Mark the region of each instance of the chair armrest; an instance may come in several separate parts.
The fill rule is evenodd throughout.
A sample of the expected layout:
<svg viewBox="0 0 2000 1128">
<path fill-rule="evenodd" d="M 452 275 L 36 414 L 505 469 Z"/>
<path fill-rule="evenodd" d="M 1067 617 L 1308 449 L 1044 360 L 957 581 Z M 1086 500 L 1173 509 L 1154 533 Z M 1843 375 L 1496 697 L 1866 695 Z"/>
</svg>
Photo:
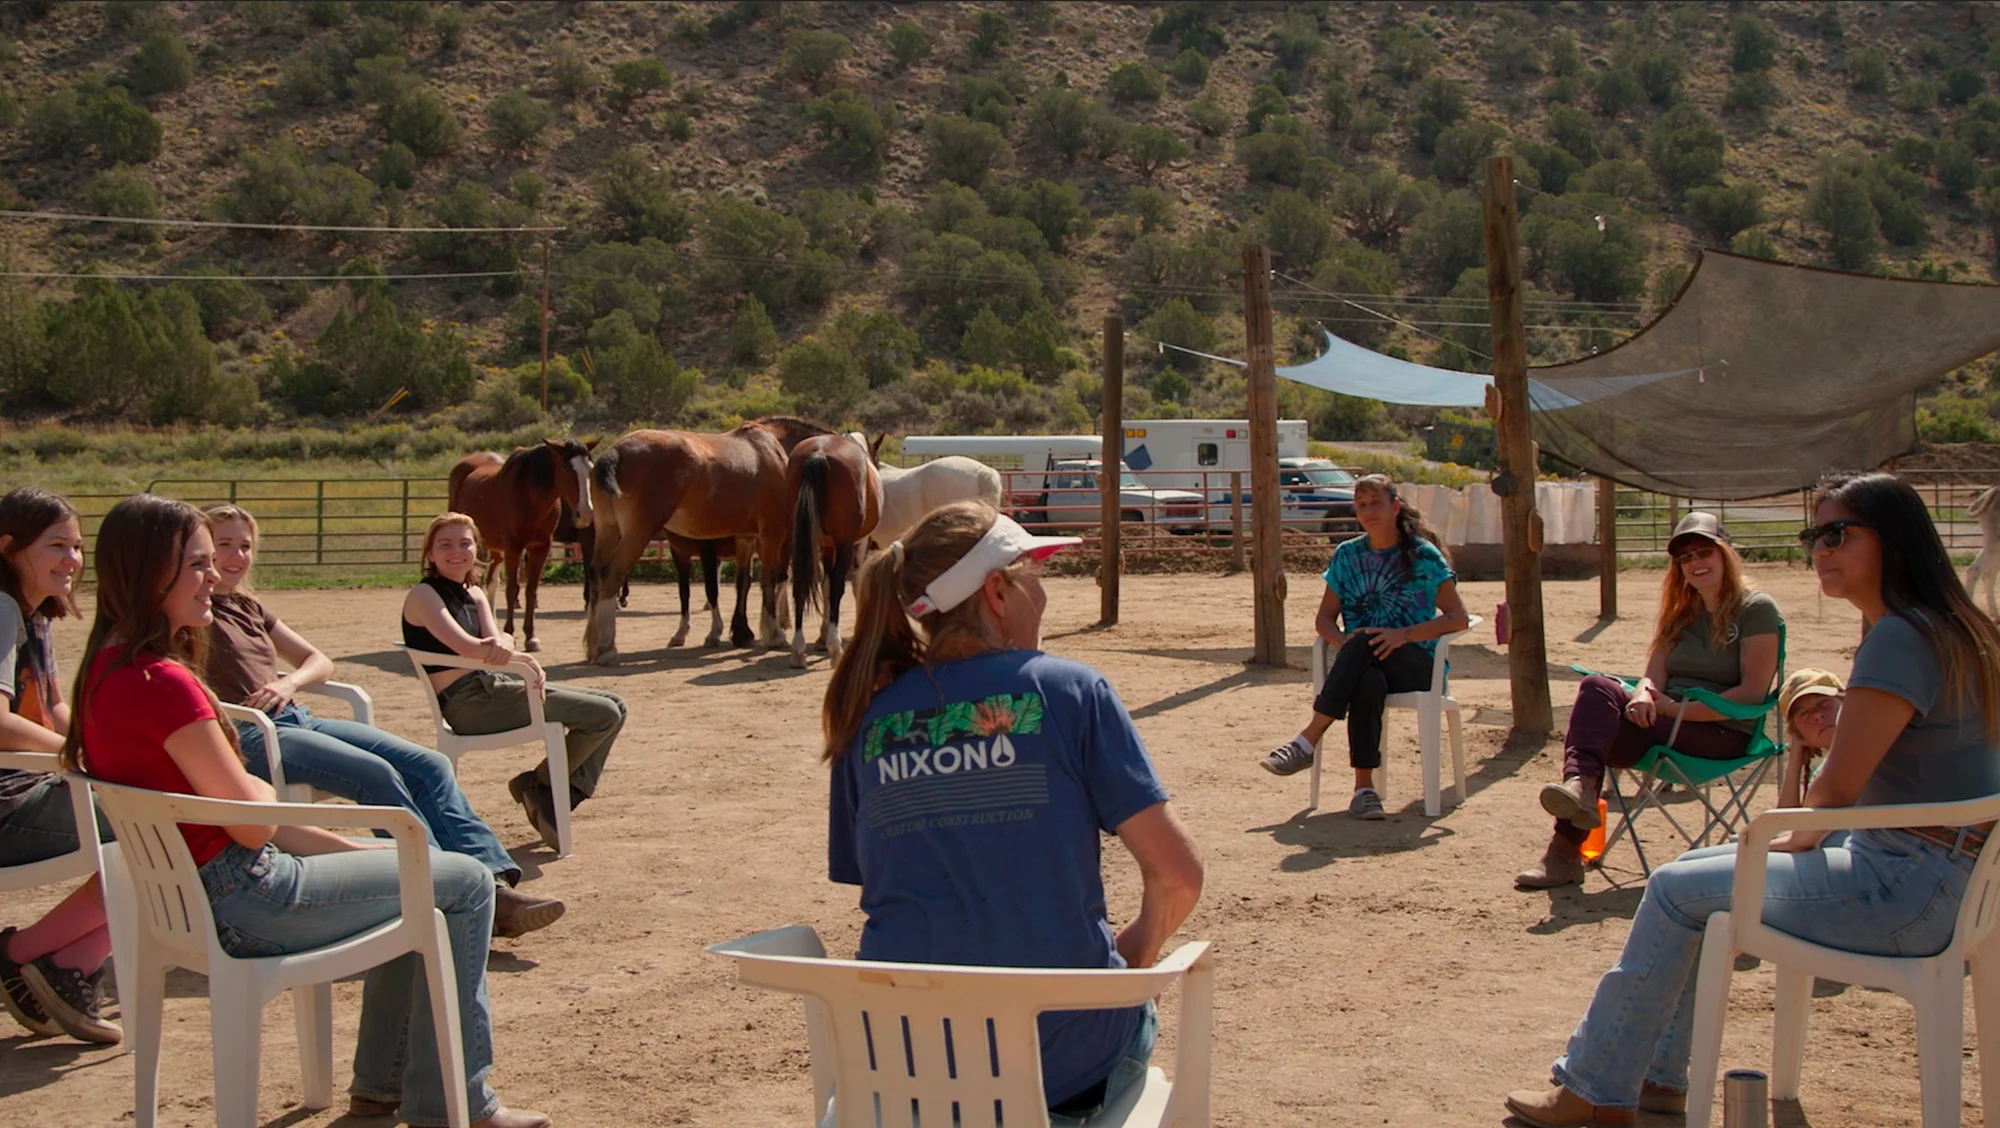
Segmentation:
<svg viewBox="0 0 2000 1128">
<path fill-rule="evenodd" d="M 260 710 L 236 704 L 219 703 L 225 719 L 255 725 L 259 731 L 264 744 L 266 760 L 270 776 L 269 781 L 279 795 L 283 795 L 287 786 L 284 774 L 281 751 L 275 727 L 271 719 Z"/>
<path fill-rule="evenodd" d="M 55 753 L 0 750 L 0 770 L 13 770 L 51 774 L 62 774 L 59 756 Z M 95 838 L 96 820 L 87 789 L 73 786 L 68 788 L 74 824 L 78 830 L 80 844 L 86 827 Z"/>
<path fill-rule="evenodd" d="M 1755 720 L 1764 716 L 1776 703 L 1776 697 L 1768 697 L 1761 702 L 1748 704 L 1734 701 L 1712 691 L 1700 688 L 1690 688 L 1683 696 L 1683 702 L 1700 704 L 1732 720 Z"/>
<path fill-rule="evenodd" d="M 1174 1071 L 1167 1124 L 1171 1128 L 1207 1128 L 1210 1122 L 1214 977 L 1212 951 L 1208 941 L 1186 943 L 1156 966 L 1181 974 L 1182 987 Z"/>
<path fill-rule="evenodd" d="M 477 670 L 493 670 L 513 666 L 527 667 L 533 659 L 531 655 L 517 651 L 512 654 L 508 662 L 497 666 L 479 659 L 451 653 L 445 654 L 426 651 L 413 651 L 401 644 L 397 644 L 397 648 L 411 653 L 424 665 L 430 665 Z"/>
<path fill-rule="evenodd" d="M 1776 808 L 1754 817 L 1739 835 L 1732 889 L 1732 906 L 1761 905 L 1765 889 L 1770 844 L 1779 834 L 1791 831 L 1821 831 L 1905 828 L 1923 826 L 1967 826 L 2000 818 L 2000 795 L 1955 802 L 1826 808 Z M 1756 913 L 1745 919 L 1760 920 Z"/>
<path fill-rule="evenodd" d="M 397 856 L 402 917 L 407 922 L 423 922 L 427 927 L 435 906 L 428 833 L 414 813 L 401 807 L 357 805 L 327 805 L 242 801 L 154 791 L 106 783 L 81 773 L 64 773 L 74 792 L 93 790 L 115 808 L 123 800 L 138 800 L 176 823 L 208 826 L 259 825 L 384 830 L 394 839 Z"/>
<path fill-rule="evenodd" d="M 353 720 L 358 723 L 373 726 L 372 697 L 359 685 L 336 681 L 326 681 L 303 687 L 301 692 L 314 694 L 343 702 L 350 708 Z"/>
</svg>

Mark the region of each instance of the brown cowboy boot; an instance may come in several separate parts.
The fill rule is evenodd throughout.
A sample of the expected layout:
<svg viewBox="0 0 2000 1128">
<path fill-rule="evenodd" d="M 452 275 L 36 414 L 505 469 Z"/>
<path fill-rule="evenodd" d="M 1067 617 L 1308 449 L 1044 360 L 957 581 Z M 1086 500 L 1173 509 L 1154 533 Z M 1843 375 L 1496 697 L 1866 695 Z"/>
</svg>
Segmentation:
<svg viewBox="0 0 2000 1128">
<path fill-rule="evenodd" d="M 1506 1107 L 1516 1117 L 1535 1128 L 1614 1128 L 1636 1124 L 1636 1114 L 1633 1110 L 1595 1106 L 1566 1088 L 1558 1086 L 1547 1090 L 1522 1090 L 1509 1094 L 1505 1101 Z"/>
<path fill-rule="evenodd" d="M 1559 833 L 1554 834 L 1539 863 L 1535 866 L 1516 875 L 1516 885 L 1531 889 L 1550 889 L 1572 884 L 1581 884 L 1584 876 L 1584 867 L 1580 844 L 1574 843 Z"/>
<path fill-rule="evenodd" d="M 1540 803 L 1546 811 L 1557 818 L 1564 819 L 1579 829 L 1588 831 L 1603 825 L 1598 809 L 1602 781 L 1580 777 L 1568 777 L 1562 783 L 1545 785 L 1540 791 Z"/>
</svg>

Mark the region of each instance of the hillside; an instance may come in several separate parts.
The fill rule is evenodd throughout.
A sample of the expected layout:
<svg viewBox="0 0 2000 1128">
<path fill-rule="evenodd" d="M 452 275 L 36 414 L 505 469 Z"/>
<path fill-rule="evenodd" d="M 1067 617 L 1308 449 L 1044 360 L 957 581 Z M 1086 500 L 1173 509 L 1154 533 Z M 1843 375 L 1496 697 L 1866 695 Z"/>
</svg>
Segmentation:
<svg viewBox="0 0 2000 1128">
<path fill-rule="evenodd" d="M 1157 340 L 1225 354 L 1241 347 L 1239 247 L 1255 239 L 1273 245 L 1287 348 L 1310 355 L 1318 326 L 1415 359 L 1478 369 L 1487 340 L 1476 181 L 1485 152 L 1513 152 L 1522 189 L 1534 360 L 1552 362 L 1620 339 L 1673 297 L 1697 246 L 1904 276 L 1992 281 L 2000 201 L 1997 15 L 1973 4 L 1275 3 L 1145 4 L 182 2 L 16 2 L 0 9 L 0 206 L 22 211 L 351 227 L 559 227 L 552 235 L 301 232 L 0 219 L 0 260 L 11 273 L 193 275 L 184 281 L 0 278 L 0 407 L 14 418 L 280 426 L 302 419 L 402 418 L 499 429 L 535 422 L 542 254 L 550 255 L 552 413 L 576 427 L 721 426 L 742 415 L 791 408 L 880 430 L 1087 428 L 1094 409 L 1098 322 L 1116 306 L 1133 334 L 1128 413 L 1240 413 L 1243 387 L 1232 369 L 1155 352 Z M 1327 439 L 1396 438 L 1425 415 L 1288 387 L 1285 405 Z M 2000 438 L 1982 364 L 1924 407 L 1928 437 Z"/>
</svg>

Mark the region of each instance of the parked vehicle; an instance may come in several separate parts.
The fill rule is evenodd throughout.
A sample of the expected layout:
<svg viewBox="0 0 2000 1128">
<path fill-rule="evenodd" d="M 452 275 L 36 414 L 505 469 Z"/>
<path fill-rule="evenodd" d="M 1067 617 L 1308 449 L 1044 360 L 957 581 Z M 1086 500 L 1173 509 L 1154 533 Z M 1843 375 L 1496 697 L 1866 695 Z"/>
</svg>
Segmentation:
<svg viewBox="0 0 2000 1128">
<path fill-rule="evenodd" d="M 1290 528 L 1336 536 L 1351 535 L 1359 530 L 1353 519 L 1353 474 L 1328 460 L 1316 458 L 1280 458 L 1279 482 L 1281 489 L 1281 521 Z M 1207 517 L 1212 530 L 1226 534 L 1234 528 L 1234 496 L 1228 489 L 1211 498 Z M 1247 528 L 1252 519 L 1252 495 L 1246 475 L 1242 501 L 1243 519 Z"/>
<path fill-rule="evenodd" d="M 1227 474 L 1233 471 L 1248 473 L 1252 468 L 1248 422 L 1244 420 L 1198 419 L 1127 420 L 1123 442 L 1125 462 L 1151 485 L 1214 492 L 1227 486 Z M 1303 420 L 1278 420 L 1277 429 L 1279 459 L 1305 459 L 1308 454 L 1307 423 Z"/>
<path fill-rule="evenodd" d="M 1065 460 L 1052 466 L 1047 476 L 1047 489 L 1039 493 L 1017 491 L 1010 493 L 1010 505 L 1022 506 L 1016 516 L 1025 524 L 1037 522 L 1052 528 L 1088 528 L 1102 524 L 1101 461 L 1093 460 Z M 1121 522 L 1147 524 L 1185 535 L 1200 532 L 1205 528 L 1203 495 L 1192 491 L 1150 487 L 1142 484 L 1127 467 L 1120 465 L 1119 500 Z"/>
</svg>

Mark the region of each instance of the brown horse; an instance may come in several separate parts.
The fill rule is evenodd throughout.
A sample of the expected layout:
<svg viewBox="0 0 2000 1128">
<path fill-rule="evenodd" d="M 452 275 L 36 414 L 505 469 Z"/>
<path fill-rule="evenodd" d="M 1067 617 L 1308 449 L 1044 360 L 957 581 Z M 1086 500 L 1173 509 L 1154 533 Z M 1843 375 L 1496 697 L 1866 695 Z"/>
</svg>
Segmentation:
<svg viewBox="0 0 2000 1128">
<path fill-rule="evenodd" d="M 793 499 L 790 538 L 790 563 L 795 616 L 791 666 L 805 667 L 805 613 L 808 602 L 824 609 L 821 642 L 834 662 L 840 657 L 839 610 L 857 545 L 866 541 L 881 517 L 883 488 L 868 447 L 858 435 L 826 435 L 806 438 L 792 449 L 786 475 L 787 489 Z M 822 571 L 822 553 L 830 553 L 830 564 Z"/>
<path fill-rule="evenodd" d="M 534 622 L 539 584 L 563 506 L 571 506 L 575 525 L 588 528 L 595 516 L 587 484 L 591 475 L 591 442 L 547 440 L 541 445 L 519 448 L 505 458 L 491 451 L 465 456 L 451 472 L 447 507 L 474 518 L 491 557 L 483 583 L 489 587 L 504 559 L 507 575 L 507 615 L 504 629 L 510 636 L 525 563 L 527 587 L 523 629 L 527 651 L 540 650 Z"/>
<path fill-rule="evenodd" d="M 585 638 L 586 659 L 601 665 L 616 664 L 616 593 L 648 544 L 661 529 L 691 541 L 749 540 L 764 561 L 760 625 L 763 645 L 775 648 L 786 644 L 778 608 L 790 514 L 785 479 L 788 451 L 809 435 L 830 433 L 823 426 L 787 416 L 749 421 L 722 435 L 641 429 L 623 437 L 597 460 L 592 483 L 598 514 L 593 577 L 594 599 Z M 751 569 L 739 566 L 731 638 L 739 646 L 752 642 L 745 607 Z"/>
</svg>

